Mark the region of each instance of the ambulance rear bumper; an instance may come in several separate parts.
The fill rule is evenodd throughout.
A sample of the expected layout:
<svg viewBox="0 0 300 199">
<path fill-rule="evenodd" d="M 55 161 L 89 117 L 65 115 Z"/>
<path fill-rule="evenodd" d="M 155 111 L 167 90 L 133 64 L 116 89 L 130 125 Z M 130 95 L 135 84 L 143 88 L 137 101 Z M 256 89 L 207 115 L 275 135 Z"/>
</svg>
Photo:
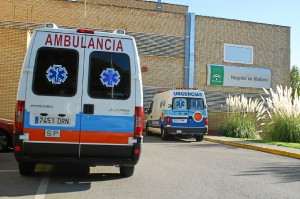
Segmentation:
<svg viewBox="0 0 300 199">
<path fill-rule="evenodd" d="M 164 128 L 167 134 L 176 136 L 187 137 L 201 136 L 207 134 L 208 132 L 208 128 L 206 127 L 201 128 L 197 127 L 198 128 L 192 127 L 180 127 L 168 126 Z"/>
<path fill-rule="evenodd" d="M 82 144 L 51 143 L 25 142 L 19 139 L 14 139 L 14 145 L 21 146 L 19 151 L 14 150 L 15 157 L 18 162 L 25 162 L 40 163 L 51 164 L 68 163 L 83 164 L 92 166 L 101 165 L 105 166 L 122 165 L 127 166 L 136 165 L 139 161 L 141 149 L 141 140 L 131 145 L 104 145 Z"/>
</svg>

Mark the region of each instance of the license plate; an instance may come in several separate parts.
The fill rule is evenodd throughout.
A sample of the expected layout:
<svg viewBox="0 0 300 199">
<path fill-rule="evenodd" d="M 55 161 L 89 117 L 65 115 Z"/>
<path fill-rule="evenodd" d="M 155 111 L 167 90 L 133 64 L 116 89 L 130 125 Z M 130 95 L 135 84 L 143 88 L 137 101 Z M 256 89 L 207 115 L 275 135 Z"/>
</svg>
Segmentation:
<svg viewBox="0 0 300 199">
<path fill-rule="evenodd" d="M 50 137 L 59 138 L 60 136 L 60 130 L 45 130 L 45 137 Z"/>
<path fill-rule="evenodd" d="M 187 119 L 173 119 L 173 122 L 176 123 L 186 123 L 187 121 Z"/>
<path fill-rule="evenodd" d="M 35 124 L 44 124 L 57 125 L 68 126 L 72 124 L 71 122 L 71 118 L 67 117 L 56 117 L 40 116 L 35 116 Z"/>
</svg>

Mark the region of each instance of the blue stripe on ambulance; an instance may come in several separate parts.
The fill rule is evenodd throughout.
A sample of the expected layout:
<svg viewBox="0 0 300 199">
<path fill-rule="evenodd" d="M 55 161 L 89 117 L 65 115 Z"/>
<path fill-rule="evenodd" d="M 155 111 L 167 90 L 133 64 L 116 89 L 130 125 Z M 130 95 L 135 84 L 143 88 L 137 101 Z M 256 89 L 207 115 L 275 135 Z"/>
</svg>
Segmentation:
<svg viewBox="0 0 300 199">
<path fill-rule="evenodd" d="M 56 126 L 31 125 L 30 125 L 29 121 L 30 117 L 30 112 L 26 111 L 25 113 L 25 117 L 24 128 L 43 129 L 56 130 L 73 130 L 92 131 L 96 131 L 117 132 L 122 132 L 126 133 L 130 132 L 134 132 L 134 125 L 132 125 L 134 122 L 134 117 L 132 116 L 116 116 L 100 115 L 102 116 L 96 115 L 87 115 L 80 113 L 81 114 L 76 114 L 76 120 L 75 125 L 74 127 Z M 80 127 L 80 121 L 84 122 L 84 126 Z"/>
</svg>

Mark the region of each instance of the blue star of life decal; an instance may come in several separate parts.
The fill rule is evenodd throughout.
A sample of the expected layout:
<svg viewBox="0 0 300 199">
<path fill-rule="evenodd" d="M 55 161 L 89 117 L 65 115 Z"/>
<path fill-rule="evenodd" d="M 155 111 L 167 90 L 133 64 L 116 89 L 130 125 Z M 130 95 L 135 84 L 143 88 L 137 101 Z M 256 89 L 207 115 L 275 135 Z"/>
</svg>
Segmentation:
<svg viewBox="0 0 300 199">
<path fill-rule="evenodd" d="M 119 73 L 115 69 L 111 68 L 106 68 L 106 70 L 103 70 L 101 74 L 100 75 L 101 78 L 100 79 L 103 85 L 105 85 L 107 87 L 113 87 L 118 85 L 120 81 L 120 77 L 121 77 Z"/>
<path fill-rule="evenodd" d="M 68 75 L 67 77 L 68 72 L 67 72 L 66 68 L 61 65 L 52 65 L 54 66 L 50 66 L 46 72 L 47 74 L 46 76 L 49 82 L 52 82 L 52 84 L 60 84 L 64 82 L 67 79 Z"/>
<path fill-rule="evenodd" d="M 185 101 L 184 101 L 181 99 L 180 99 L 176 102 L 176 106 L 180 108 L 186 107 L 185 106 Z"/>
</svg>

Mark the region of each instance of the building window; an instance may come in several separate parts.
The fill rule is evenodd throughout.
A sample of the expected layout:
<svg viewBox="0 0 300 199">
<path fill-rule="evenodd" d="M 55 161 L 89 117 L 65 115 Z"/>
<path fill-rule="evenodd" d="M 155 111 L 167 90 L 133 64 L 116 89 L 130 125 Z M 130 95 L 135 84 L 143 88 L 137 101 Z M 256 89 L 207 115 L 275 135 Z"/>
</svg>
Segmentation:
<svg viewBox="0 0 300 199">
<path fill-rule="evenodd" d="M 224 47 L 224 62 L 236 63 L 249 64 L 253 64 L 253 46 L 249 46 L 232 44 L 226 44 L 225 42 Z"/>
</svg>

